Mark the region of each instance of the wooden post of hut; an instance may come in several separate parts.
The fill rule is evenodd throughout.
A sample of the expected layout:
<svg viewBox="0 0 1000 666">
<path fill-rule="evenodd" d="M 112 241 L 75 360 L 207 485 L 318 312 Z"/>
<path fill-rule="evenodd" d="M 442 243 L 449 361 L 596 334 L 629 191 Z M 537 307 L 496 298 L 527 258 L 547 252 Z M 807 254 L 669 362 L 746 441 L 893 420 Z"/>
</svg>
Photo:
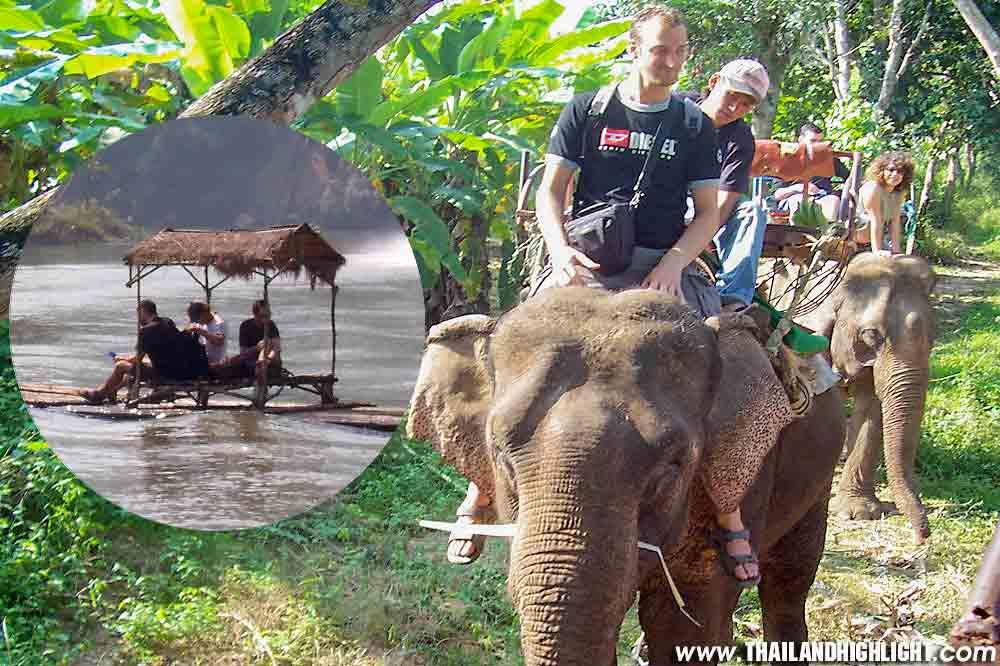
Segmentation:
<svg viewBox="0 0 1000 666">
<path fill-rule="evenodd" d="M 321 400 L 324 404 L 336 402 L 334 395 L 334 385 L 336 374 L 336 320 L 335 316 L 336 304 L 336 299 L 339 289 L 338 285 L 332 284 L 331 289 L 330 323 L 331 329 L 331 364 L 330 377 L 329 381 L 322 387 Z"/>
</svg>

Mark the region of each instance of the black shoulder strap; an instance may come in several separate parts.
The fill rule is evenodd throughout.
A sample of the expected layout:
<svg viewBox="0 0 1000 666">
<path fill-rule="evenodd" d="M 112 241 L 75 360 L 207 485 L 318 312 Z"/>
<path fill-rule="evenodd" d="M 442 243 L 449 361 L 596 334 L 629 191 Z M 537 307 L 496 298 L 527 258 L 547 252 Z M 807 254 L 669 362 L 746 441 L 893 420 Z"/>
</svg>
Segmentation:
<svg viewBox="0 0 1000 666">
<path fill-rule="evenodd" d="M 645 194 L 652 180 L 652 175 L 655 168 L 655 164 L 659 160 L 663 145 L 666 139 L 665 122 L 660 122 L 655 133 L 650 151 L 647 155 L 641 171 L 634 188 L 634 194 L 629 206 L 636 208 Z"/>
<path fill-rule="evenodd" d="M 684 115 L 684 125 L 689 137 L 693 140 L 700 134 L 702 125 L 703 113 L 699 106 L 691 98 L 683 97 Z"/>
<path fill-rule="evenodd" d="M 603 115 L 618 86 L 617 81 L 600 88 L 590 104 L 588 111 L 588 117 L 593 116 L 599 117 Z"/>
<path fill-rule="evenodd" d="M 586 120 L 581 138 L 581 143 L 578 155 L 579 161 L 578 163 L 582 166 L 586 149 L 586 142 L 595 124 L 604 114 L 618 86 L 618 82 L 613 82 L 600 88 L 589 104 Z"/>
</svg>

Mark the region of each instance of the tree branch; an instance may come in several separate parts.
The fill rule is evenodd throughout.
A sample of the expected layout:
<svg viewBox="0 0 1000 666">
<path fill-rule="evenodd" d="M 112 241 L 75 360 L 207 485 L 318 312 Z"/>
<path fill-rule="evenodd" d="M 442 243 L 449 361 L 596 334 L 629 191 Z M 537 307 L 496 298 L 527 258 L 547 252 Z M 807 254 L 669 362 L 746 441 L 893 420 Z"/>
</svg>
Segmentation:
<svg viewBox="0 0 1000 666">
<path fill-rule="evenodd" d="M 288 125 L 350 75 L 373 53 L 396 36 L 422 14 L 441 0 L 369 0 L 365 2 L 341 2 L 329 0 L 282 35 L 266 50 L 214 86 L 179 116 L 185 118 L 213 115 L 242 116 L 270 120 L 279 124 Z M 59 188 L 54 188 L 0 217 L 0 232 L 22 233 L 38 218 Z M 12 271 L 6 270 L 12 262 L 8 259 L 0 263 L 0 318 L 6 318 L 9 301 Z"/>
<path fill-rule="evenodd" d="M 929 0 L 926 6 L 922 21 L 899 66 L 897 74 L 897 79 L 903 79 L 909 67 L 929 24 L 932 11 L 933 0 Z"/>
</svg>

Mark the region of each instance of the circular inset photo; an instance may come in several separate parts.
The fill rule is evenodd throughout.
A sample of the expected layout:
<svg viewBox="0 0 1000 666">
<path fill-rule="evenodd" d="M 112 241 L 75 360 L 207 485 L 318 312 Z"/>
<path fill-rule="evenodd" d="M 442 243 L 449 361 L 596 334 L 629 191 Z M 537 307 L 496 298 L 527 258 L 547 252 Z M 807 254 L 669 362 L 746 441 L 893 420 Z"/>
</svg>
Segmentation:
<svg viewBox="0 0 1000 666">
<path fill-rule="evenodd" d="M 251 527 L 290 517 L 331 498 L 370 464 L 398 424 L 416 379 L 424 337 L 424 306 L 417 265 L 398 219 L 364 175 L 321 144 L 269 121 L 212 117 L 172 121 L 120 140 L 75 173 L 58 192 L 34 226 L 15 275 L 10 314 L 12 357 L 22 394 L 39 429 L 63 462 L 96 492 L 136 514 L 174 526 L 212 530 Z"/>
</svg>

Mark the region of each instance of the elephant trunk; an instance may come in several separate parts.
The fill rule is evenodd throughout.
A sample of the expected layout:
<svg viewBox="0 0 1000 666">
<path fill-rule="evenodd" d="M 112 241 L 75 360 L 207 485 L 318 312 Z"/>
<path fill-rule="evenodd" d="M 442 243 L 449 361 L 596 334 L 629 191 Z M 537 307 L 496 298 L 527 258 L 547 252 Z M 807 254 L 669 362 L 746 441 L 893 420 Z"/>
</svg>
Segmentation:
<svg viewBox="0 0 1000 666">
<path fill-rule="evenodd" d="M 527 666 L 609 666 L 614 664 L 619 627 L 633 598 L 638 560 L 637 537 L 637 511 L 612 510 L 602 503 L 583 505 L 575 492 L 558 497 L 549 494 L 543 499 L 523 505 L 519 509 L 517 537 L 512 547 L 509 585 L 512 598 L 521 618 L 522 649 Z"/>
<path fill-rule="evenodd" d="M 882 405 L 883 435 L 884 452 L 889 485 L 896 503 L 912 525 L 918 542 L 923 542 L 930 534 L 926 511 L 918 494 L 914 468 L 929 377 L 929 371 L 925 364 L 910 362 L 885 353 L 875 365 L 875 389 Z"/>
</svg>

